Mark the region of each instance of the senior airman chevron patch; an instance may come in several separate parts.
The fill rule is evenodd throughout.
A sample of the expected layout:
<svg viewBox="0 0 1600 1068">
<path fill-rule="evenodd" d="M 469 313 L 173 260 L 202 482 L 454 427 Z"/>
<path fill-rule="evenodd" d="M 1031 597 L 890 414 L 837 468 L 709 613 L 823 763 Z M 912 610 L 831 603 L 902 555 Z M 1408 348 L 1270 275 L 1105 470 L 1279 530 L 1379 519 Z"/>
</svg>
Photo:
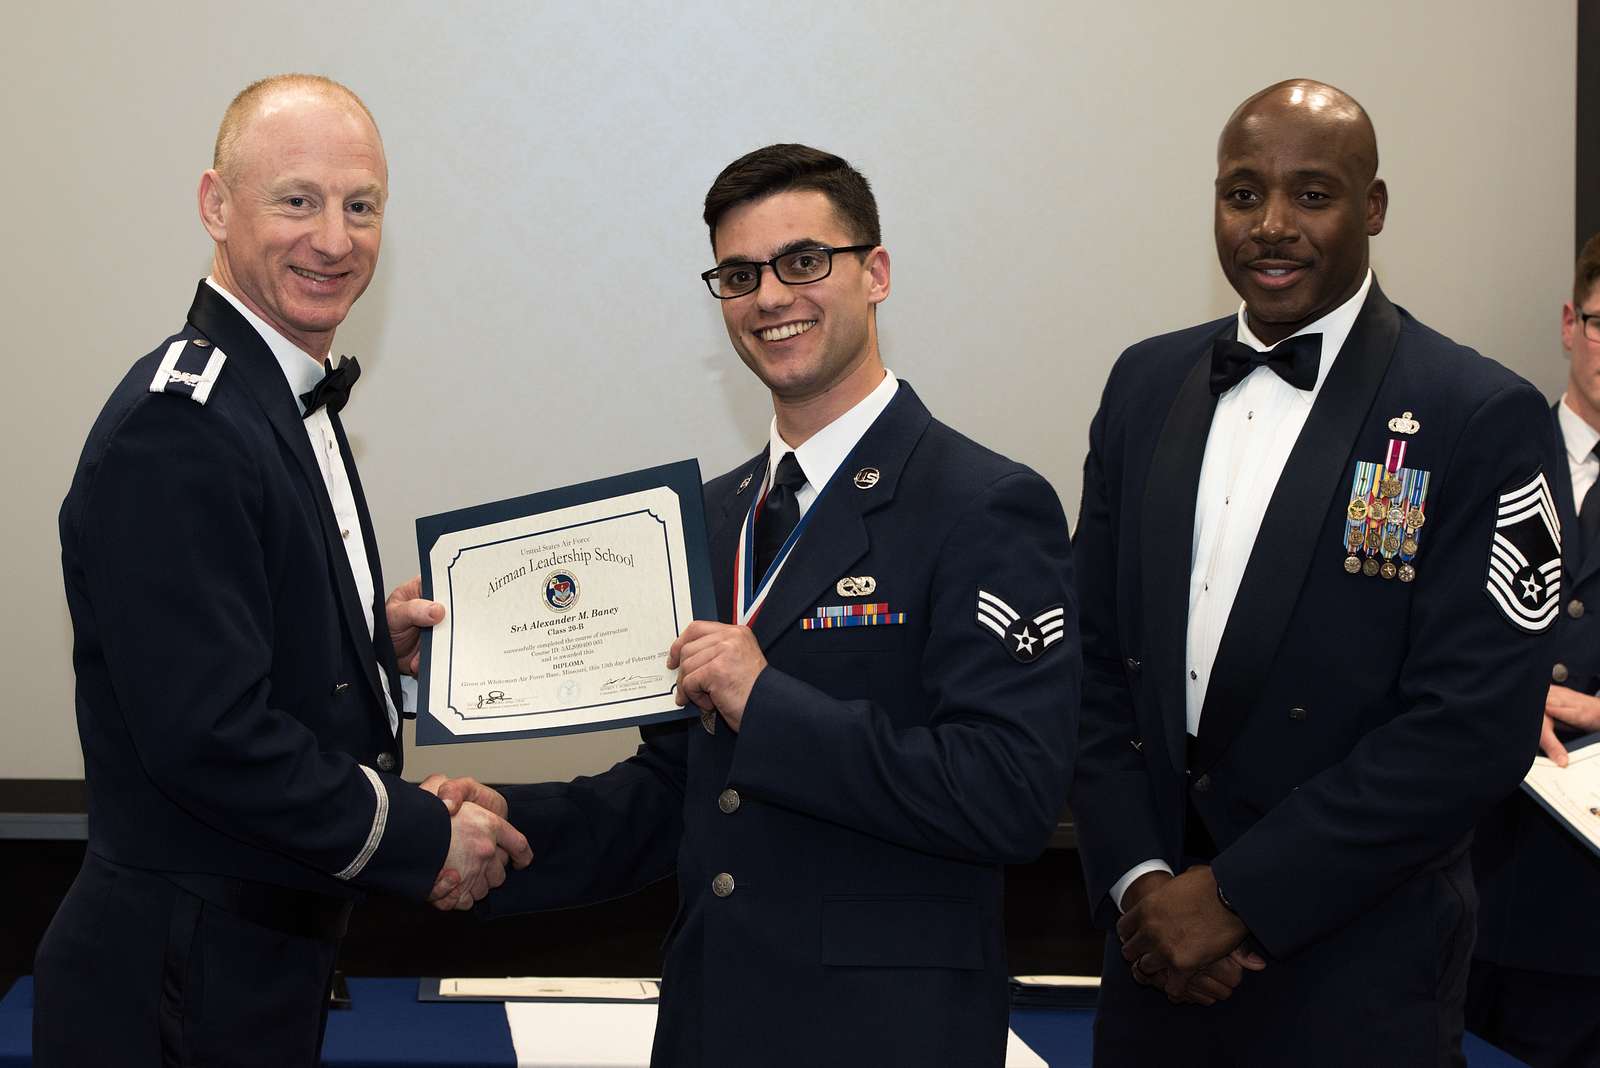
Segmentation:
<svg viewBox="0 0 1600 1068">
<path fill-rule="evenodd" d="M 1060 604 L 1050 606 L 1029 619 L 1024 618 L 999 597 L 981 589 L 977 593 L 977 623 L 996 636 L 1014 659 L 1025 664 L 1033 661 L 1064 637 L 1064 606 Z"/>
<path fill-rule="evenodd" d="M 1561 576 L 1560 521 L 1542 470 L 1529 482 L 1499 496 L 1495 530 L 1490 548 L 1486 586 L 1488 596 L 1515 627 L 1533 634 L 1548 630 L 1558 614 Z"/>
</svg>

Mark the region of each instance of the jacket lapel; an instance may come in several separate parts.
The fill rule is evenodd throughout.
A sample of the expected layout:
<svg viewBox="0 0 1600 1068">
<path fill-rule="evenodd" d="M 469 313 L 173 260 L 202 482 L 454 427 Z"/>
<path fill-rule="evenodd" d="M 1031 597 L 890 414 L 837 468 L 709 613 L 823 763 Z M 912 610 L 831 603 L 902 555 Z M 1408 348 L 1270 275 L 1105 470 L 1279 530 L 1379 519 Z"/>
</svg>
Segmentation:
<svg viewBox="0 0 1600 1068">
<path fill-rule="evenodd" d="M 1186 768 L 1185 742 L 1186 720 L 1183 680 L 1197 490 L 1206 443 L 1216 402 L 1209 385 L 1209 337 L 1169 410 L 1157 441 L 1146 481 L 1141 510 L 1142 637 L 1140 643 L 1149 693 L 1161 721 L 1173 769 Z M 1231 335 L 1234 328 L 1230 322 L 1215 337 Z"/>
<path fill-rule="evenodd" d="M 1564 433 L 1559 419 L 1559 399 L 1551 408 L 1555 448 L 1553 462 L 1560 465 L 1545 473 L 1553 494 L 1562 531 L 1563 582 L 1572 584 L 1567 593 L 1575 592 L 1579 583 L 1592 568 L 1586 565 L 1586 561 L 1600 562 L 1594 558 L 1600 554 L 1588 546 L 1583 545 L 1571 483 L 1570 464 L 1567 458 Z"/>
<path fill-rule="evenodd" d="M 1353 449 L 1389 367 L 1399 332 L 1399 314 L 1375 283 L 1319 393 L 1271 496 L 1255 545 L 1272 547 L 1269 554 L 1253 550 L 1220 642 L 1202 712 L 1195 770 L 1205 771 L 1215 764 L 1257 703 L 1275 653 L 1299 597 L 1313 556 L 1333 552 L 1321 536 L 1333 502 L 1344 503 L 1342 491 Z"/>
<path fill-rule="evenodd" d="M 762 649 L 767 649 L 788 631 L 793 622 L 865 554 L 870 544 L 864 516 L 888 504 L 893 498 L 903 467 L 932 417 L 903 379 L 890 403 L 849 454 L 808 510 L 806 527 L 751 627 Z M 877 468 L 879 480 L 868 488 L 857 488 L 854 475 L 863 467 Z"/>
<path fill-rule="evenodd" d="M 730 623 L 733 619 L 733 563 L 740 533 L 746 516 L 759 493 L 768 462 L 768 449 L 764 450 L 744 466 L 745 475 L 723 499 L 721 513 L 711 531 L 709 549 L 719 620 Z"/>
<path fill-rule="evenodd" d="M 313 453 L 300 411 L 283 372 L 267 344 L 231 304 L 202 280 L 188 315 L 188 322 L 228 355 L 230 374 L 237 373 L 266 415 L 275 432 L 294 457 L 311 488 L 322 530 L 325 555 L 346 628 L 355 650 L 373 648 L 366 618 L 372 607 L 361 605 L 324 480 Z M 384 707 L 374 658 L 365 656 L 367 680 L 380 709 Z M 362 518 L 364 538 L 369 527 L 364 501 L 357 506 Z M 375 551 L 369 539 L 369 552 Z M 360 502 L 360 490 L 354 489 Z"/>
<path fill-rule="evenodd" d="M 401 693 L 398 664 L 383 608 L 386 596 L 378 549 L 368 507 L 347 436 L 338 414 L 330 410 L 328 414 L 340 449 L 341 457 L 358 515 L 359 525 L 374 591 L 374 603 L 368 608 L 372 621 L 372 644 L 375 654 L 374 670 L 382 670 L 387 676 L 388 691 L 399 710 Z"/>
</svg>

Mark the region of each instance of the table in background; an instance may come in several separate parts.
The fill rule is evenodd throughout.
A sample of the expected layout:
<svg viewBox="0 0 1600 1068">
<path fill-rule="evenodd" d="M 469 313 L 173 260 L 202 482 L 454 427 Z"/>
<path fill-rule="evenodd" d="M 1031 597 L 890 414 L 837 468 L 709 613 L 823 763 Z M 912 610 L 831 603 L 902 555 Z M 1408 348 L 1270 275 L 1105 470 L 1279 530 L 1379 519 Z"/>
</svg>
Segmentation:
<svg viewBox="0 0 1600 1068">
<path fill-rule="evenodd" d="M 497 1068 L 516 1068 L 516 1059 L 503 1006 L 497 1003 L 417 1002 L 417 979 L 350 979 L 352 1009 L 330 1013 L 322 1063 L 330 1068 Z M 1011 1013 L 1012 1029 L 1053 1068 L 1087 1068 L 1090 1064 L 1092 1011 L 1018 1008 Z M 0 1068 L 30 1068 L 33 979 L 23 977 L 0 1002 Z M 1521 1063 L 1469 1034 L 1464 1045 L 1470 1068 L 1522 1068 Z"/>
</svg>

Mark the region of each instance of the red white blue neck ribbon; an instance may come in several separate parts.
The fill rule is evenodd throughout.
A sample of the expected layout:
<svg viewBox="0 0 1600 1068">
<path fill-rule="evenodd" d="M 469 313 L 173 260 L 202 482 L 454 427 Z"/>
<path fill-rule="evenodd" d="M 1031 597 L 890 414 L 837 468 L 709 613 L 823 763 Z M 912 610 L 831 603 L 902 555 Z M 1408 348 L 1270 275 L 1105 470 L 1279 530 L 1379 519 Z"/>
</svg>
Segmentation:
<svg viewBox="0 0 1600 1068">
<path fill-rule="evenodd" d="M 777 553 L 764 576 L 755 576 L 754 527 L 769 490 L 773 464 L 769 463 L 758 492 L 743 522 L 734 562 L 733 606 L 736 624 L 748 627 L 752 625 L 801 535 L 820 502 L 821 491 L 801 517 Z"/>
</svg>

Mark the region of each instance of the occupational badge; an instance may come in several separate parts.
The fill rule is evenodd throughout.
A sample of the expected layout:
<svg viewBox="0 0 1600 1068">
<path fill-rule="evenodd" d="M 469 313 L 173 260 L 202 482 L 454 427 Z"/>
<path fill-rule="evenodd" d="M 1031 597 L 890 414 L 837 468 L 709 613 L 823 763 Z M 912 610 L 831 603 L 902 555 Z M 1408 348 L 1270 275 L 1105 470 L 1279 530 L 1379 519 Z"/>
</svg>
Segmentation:
<svg viewBox="0 0 1600 1068">
<path fill-rule="evenodd" d="M 1064 635 L 1064 606 L 1060 604 L 1049 606 L 1030 618 L 1025 618 L 1000 598 L 980 588 L 977 594 L 977 623 L 995 635 L 1014 659 L 1022 663 L 1029 663 L 1039 658 L 1047 649 L 1061 640 Z"/>
<path fill-rule="evenodd" d="M 847 576 L 838 580 L 836 584 L 836 593 L 842 597 L 853 597 L 868 596 L 876 590 L 876 579 L 872 576 Z"/>
<path fill-rule="evenodd" d="M 1525 632 L 1538 633 L 1548 630 L 1559 612 L 1561 567 L 1560 522 L 1542 469 L 1529 481 L 1499 496 L 1494 535 L 1489 554 L 1486 593 L 1512 624 Z"/>
</svg>

